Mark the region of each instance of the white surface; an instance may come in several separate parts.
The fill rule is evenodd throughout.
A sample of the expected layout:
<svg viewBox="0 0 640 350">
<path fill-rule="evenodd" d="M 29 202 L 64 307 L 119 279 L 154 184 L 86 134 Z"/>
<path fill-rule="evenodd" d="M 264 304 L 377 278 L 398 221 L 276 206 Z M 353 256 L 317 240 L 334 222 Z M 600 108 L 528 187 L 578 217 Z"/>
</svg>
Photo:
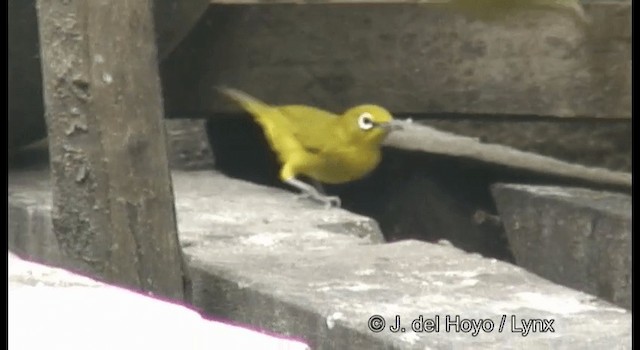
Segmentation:
<svg viewBox="0 0 640 350">
<path fill-rule="evenodd" d="M 183 306 L 158 300 L 120 288 L 101 284 L 69 273 L 65 271 L 23 261 L 10 255 L 9 260 L 9 349 L 267 349 L 297 350 L 310 349 L 305 344 L 292 340 L 274 337 L 244 328 L 202 319 L 199 314 Z M 47 271 L 48 282 L 43 283 L 30 283 Z M 52 277 L 58 274 L 62 279 L 55 285 L 51 285 Z M 31 282 L 21 284 L 21 280 Z"/>
</svg>

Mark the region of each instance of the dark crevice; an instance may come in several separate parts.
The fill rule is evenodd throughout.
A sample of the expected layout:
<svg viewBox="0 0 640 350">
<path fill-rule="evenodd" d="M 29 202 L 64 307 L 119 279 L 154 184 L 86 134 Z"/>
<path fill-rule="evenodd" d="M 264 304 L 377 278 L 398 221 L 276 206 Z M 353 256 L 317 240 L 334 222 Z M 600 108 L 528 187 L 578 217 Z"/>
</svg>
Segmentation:
<svg viewBox="0 0 640 350">
<path fill-rule="evenodd" d="M 385 149 L 382 163 L 376 170 L 364 179 L 343 185 L 326 186 L 327 192 L 341 197 L 345 209 L 374 218 L 379 222 L 387 241 L 395 241 L 412 238 L 432 242 L 445 239 L 466 250 L 479 252 L 485 255 L 512 261 L 502 229 L 494 225 L 478 224 L 473 218 L 476 211 L 481 210 L 492 214 L 496 213 L 489 191 L 487 174 L 474 169 L 472 164 L 451 161 L 445 157 L 427 157 L 423 154 L 413 153 L 390 149 Z M 277 175 L 279 167 L 275 156 L 268 147 L 261 130 L 248 117 L 215 118 L 209 122 L 208 130 L 218 169 L 230 176 L 261 184 L 291 190 L 280 182 Z"/>
<path fill-rule="evenodd" d="M 381 165 L 366 178 L 343 185 L 324 186 L 328 194 L 341 196 L 343 209 L 371 217 L 378 221 L 386 240 L 390 242 L 407 239 L 416 239 L 431 242 L 436 242 L 443 239 L 464 250 L 511 262 L 513 258 L 490 191 L 492 185 L 499 182 L 567 186 L 578 186 L 626 192 L 625 189 L 534 173 L 486 163 L 470 159 L 385 148 Z M 279 167 L 275 155 L 268 147 L 261 129 L 246 115 L 211 118 L 207 127 L 218 170 L 230 176 L 260 184 L 292 190 L 277 179 Z"/>
</svg>

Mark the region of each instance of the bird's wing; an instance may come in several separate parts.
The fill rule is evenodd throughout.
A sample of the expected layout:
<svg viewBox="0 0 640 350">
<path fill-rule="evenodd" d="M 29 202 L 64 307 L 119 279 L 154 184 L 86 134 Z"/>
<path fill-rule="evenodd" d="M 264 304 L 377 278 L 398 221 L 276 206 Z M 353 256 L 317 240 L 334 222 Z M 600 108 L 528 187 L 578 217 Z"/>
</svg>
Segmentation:
<svg viewBox="0 0 640 350">
<path fill-rule="evenodd" d="M 327 111 L 308 106 L 300 105 L 278 106 L 278 108 L 282 113 L 291 123 L 292 132 L 297 140 L 308 152 L 315 153 L 319 153 L 328 148 L 336 142 L 337 135 L 336 134 L 337 120 L 338 116 Z"/>
<path fill-rule="evenodd" d="M 295 121 L 285 116 L 279 108 L 269 105 L 245 93 L 238 90 L 226 88 L 219 88 L 219 91 L 227 96 L 236 102 L 254 117 L 255 120 L 260 124 L 271 147 L 278 155 L 281 161 L 284 162 L 293 154 L 306 151 L 303 145 L 294 134 L 294 131 L 301 127 L 295 125 Z"/>
</svg>

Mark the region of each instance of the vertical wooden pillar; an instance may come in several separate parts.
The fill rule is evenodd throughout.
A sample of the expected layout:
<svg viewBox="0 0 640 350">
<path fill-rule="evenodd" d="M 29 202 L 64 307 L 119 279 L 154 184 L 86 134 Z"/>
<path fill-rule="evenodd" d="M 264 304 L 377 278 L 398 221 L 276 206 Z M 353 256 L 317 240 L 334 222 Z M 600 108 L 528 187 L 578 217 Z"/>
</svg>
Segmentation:
<svg viewBox="0 0 640 350">
<path fill-rule="evenodd" d="M 174 201 L 167 157 L 163 119 L 163 109 L 153 24 L 152 0 L 37 0 L 46 117 L 50 147 L 53 190 L 53 225 L 60 247 L 84 270 L 107 281 L 175 299 L 183 299 L 183 263 L 177 234 Z"/>
</svg>

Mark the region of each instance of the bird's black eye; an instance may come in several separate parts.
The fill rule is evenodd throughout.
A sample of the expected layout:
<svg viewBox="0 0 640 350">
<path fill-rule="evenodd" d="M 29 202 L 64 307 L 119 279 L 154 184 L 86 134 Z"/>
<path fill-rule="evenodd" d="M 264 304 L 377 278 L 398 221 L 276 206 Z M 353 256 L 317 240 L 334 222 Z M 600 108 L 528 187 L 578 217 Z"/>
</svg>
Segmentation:
<svg viewBox="0 0 640 350">
<path fill-rule="evenodd" d="M 375 124 L 373 121 L 373 117 L 370 113 L 366 112 L 361 114 L 358 118 L 358 126 L 363 130 L 369 130 L 373 128 Z"/>
</svg>

